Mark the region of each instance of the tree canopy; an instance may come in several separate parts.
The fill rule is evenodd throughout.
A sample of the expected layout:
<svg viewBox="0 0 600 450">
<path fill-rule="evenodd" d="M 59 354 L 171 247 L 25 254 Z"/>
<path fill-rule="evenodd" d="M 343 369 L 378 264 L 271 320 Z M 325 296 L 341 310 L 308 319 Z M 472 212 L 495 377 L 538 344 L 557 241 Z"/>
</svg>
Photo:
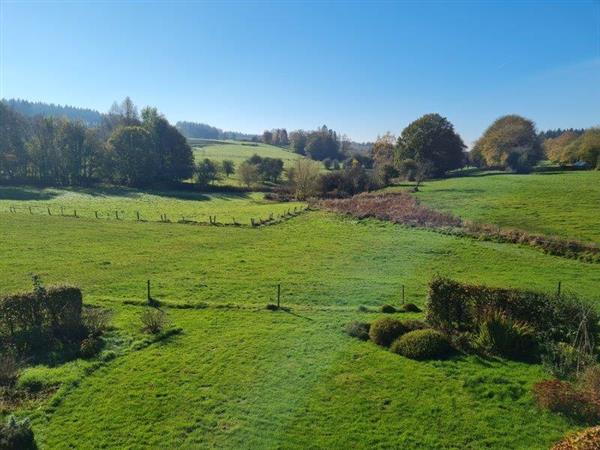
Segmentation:
<svg viewBox="0 0 600 450">
<path fill-rule="evenodd" d="M 530 120 L 517 115 L 508 115 L 499 118 L 489 126 L 480 138 L 476 142 L 472 151 L 474 156 L 478 157 L 486 167 L 495 167 L 520 171 L 528 169 L 543 158 L 543 152 L 539 138 L 536 132 L 534 123 Z"/>
<path fill-rule="evenodd" d="M 408 125 L 402 132 L 397 142 L 397 159 L 400 161 L 409 159 L 414 161 L 418 164 L 427 164 L 431 166 L 431 172 L 433 176 L 442 176 L 446 171 L 459 168 L 464 165 L 464 156 L 463 151 L 466 147 L 461 138 L 454 130 L 453 125 L 445 118 L 435 113 L 425 115 Z"/>
</svg>

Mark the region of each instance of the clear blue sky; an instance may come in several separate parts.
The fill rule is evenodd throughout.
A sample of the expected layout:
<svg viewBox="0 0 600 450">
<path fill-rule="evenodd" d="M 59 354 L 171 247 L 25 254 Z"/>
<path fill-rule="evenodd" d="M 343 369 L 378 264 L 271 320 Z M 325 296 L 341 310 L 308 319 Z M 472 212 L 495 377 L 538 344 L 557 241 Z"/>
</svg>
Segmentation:
<svg viewBox="0 0 600 450">
<path fill-rule="evenodd" d="M 533 119 L 541 129 L 560 127 L 586 127 L 600 124 L 600 1 L 406 2 L 122 2 L 15 2 L 0 0 L 2 16 L 0 26 L 1 46 L 0 97 L 16 97 L 107 110 L 113 101 L 128 95 L 139 105 L 156 105 L 171 121 L 184 120 L 204 122 L 226 129 L 257 133 L 272 127 L 312 128 L 325 124 L 357 140 L 371 140 L 388 130 L 398 134 L 410 121 L 427 112 L 438 112 L 449 118 L 469 145 L 491 121 L 503 114 L 518 113 Z"/>
</svg>

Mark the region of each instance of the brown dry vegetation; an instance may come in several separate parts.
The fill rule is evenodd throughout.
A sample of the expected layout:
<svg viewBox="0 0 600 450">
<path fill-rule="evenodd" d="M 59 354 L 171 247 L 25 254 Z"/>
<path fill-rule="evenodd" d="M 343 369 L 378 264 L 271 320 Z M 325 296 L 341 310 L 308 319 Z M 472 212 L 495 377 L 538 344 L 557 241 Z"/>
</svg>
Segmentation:
<svg viewBox="0 0 600 450">
<path fill-rule="evenodd" d="M 437 211 L 422 205 L 415 197 L 406 192 L 401 192 L 374 194 L 363 193 L 350 198 L 344 199 L 323 200 L 319 204 L 325 208 L 340 213 L 348 214 L 360 218 L 376 218 L 412 226 L 432 228 L 439 227 L 459 227 L 463 223 L 460 219 L 450 214 Z"/>
</svg>

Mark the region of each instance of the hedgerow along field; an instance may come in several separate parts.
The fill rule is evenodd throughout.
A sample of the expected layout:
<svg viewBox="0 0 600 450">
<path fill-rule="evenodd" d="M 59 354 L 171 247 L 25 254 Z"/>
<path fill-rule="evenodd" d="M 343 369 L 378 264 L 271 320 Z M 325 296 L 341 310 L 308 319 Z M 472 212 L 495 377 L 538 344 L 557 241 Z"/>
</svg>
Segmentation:
<svg viewBox="0 0 600 450">
<path fill-rule="evenodd" d="M 37 272 L 48 283 L 68 281 L 83 288 L 85 302 L 112 308 L 115 336 L 109 347 L 118 357 L 105 363 L 78 360 L 55 368 L 37 367 L 26 370 L 23 377 L 62 387 L 50 398 L 24 407 L 19 413 L 31 416 L 36 437 L 42 448 L 66 448 L 88 442 L 98 447 L 285 447 L 377 447 L 546 448 L 578 426 L 559 416 L 537 410 L 530 394 L 532 384 L 547 376 L 540 366 L 467 356 L 439 362 L 415 362 L 343 335 L 343 325 L 351 320 L 371 320 L 382 315 L 373 311 L 383 303 L 399 304 L 403 284 L 407 301 L 423 305 L 428 280 L 436 273 L 470 282 L 553 291 L 560 280 L 564 288 L 593 299 L 600 279 L 596 265 L 545 255 L 534 249 L 454 237 L 373 220 L 354 220 L 319 211 L 305 214 L 279 225 L 259 228 L 202 227 L 123 221 L 100 222 L 89 218 L 0 213 L 2 290 L 29 288 L 29 272 Z M 165 304 L 172 323 L 184 332 L 164 341 L 140 347 L 127 345 L 142 339 L 138 319 L 148 279 L 152 281 L 153 295 Z M 275 285 L 281 283 L 283 304 L 292 308 L 290 313 L 265 311 L 265 304 L 275 301 Z M 368 306 L 371 312 L 357 312 L 358 305 Z"/>
<path fill-rule="evenodd" d="M 557 171 L 519 175 L 504 173 L 482 173 L 477 176 L 468 176 L 425 182 L 417 196 L 426 204 L 443 211 L 450 212 L 464 219 L 494 225 L 517 228 L 534 233 L 538 233 L 589 242 L 600 243 L 600 171 Z"/>
<path fill-rule="evenodd" d="M 14 208 L 17 214 L 53 216 L 65 215 L 96 219 L 138 221 L 162 221 L 161 216 L 165 215 L 168 221 L 191 220 L 201 222 L 209 222 L 209 216 L 215 216 L 218 223 L 232 224 L 235 218 L 236 223 L 249 225 L 251 219 L 268 219 L 271 214 L 275 217 L 290 211 L 304 209 L 306 204 L 298 202 L 281 203 L 265 200 L 264 194 L 259 192 L 221 193 L 201 193 L 190 191 L 144 191 L 122 187 L 112 187 L 88 189 L 69 188 L 65 189 L 26 187 L 0 187 L 0 211 L 7 212 Z"/>
<path fill-rule="evenodd" d="M 224 160 L 232 160 L 236 168 L 245 161 L 255 154 L 257 154 L 262 157 L 277 158 L 282 160 L 284 164 L 284 169 L 289 168 L 293 166 L 294 161 L 304 157 L 289 150 L 275 146 L 262 143 L 231 141 L 205 140 L 196 139 L 187 139 L 193 148 L 195 161 L 198 162 L 206 158 L 220 163 Z M 218 185 L 239 185 L 237 172 L 229 177 L 222 176 L 216 183 Z"/>
</svg>

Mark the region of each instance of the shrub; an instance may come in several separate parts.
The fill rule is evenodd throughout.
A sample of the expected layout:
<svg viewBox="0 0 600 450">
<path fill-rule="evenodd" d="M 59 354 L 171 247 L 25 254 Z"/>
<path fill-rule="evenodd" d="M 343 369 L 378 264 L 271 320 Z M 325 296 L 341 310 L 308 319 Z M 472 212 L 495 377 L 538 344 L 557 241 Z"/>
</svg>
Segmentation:
<svg viewBox="0 0 600 450">
<path fill-rule="evenodd" d="M 600 398 L 600 365 L 591 365 L 585 369 L 579 377 L 579 382 L 582 388 L 583 389 L 592 392 Z"/>
<path fill-rule="evenodd" d="M 142 323 L 142 330 L 147 333 L 156 334 L 160 333 L 164 327 L 166 323 L 166 313 L 159 309 L 150 307 L 146 307 L 140 315 L 140 319 Z"/>
<path fill-rule="evenodd" d="M 522 322 L 515 321 L 501 312 L 497 311 L 490 311 L 480 325 L 479 331 L 475 339 L 475 343 L 477 347 L 485 352 L 514 359 L 530 359 L 535 356 L 537 348 L 533 330 L 530 326 Z"/>
<path fill-rule="evenodd" d="M 82 314 L 82 322 L 89 336 L 98 337 L 102 335 L 109 327 L 111 316 L 110 310 L 98 307 L 84 307 Z"/>
<path fill-rule="evenodd" d="M 11 350 L 0 353 L 0 386 L 11 386 L 15 383 L 18 378 L 21 366 L 19 361 L 16 356 L 15 352 Z"/>
<path fill-rule="evenodd" d="M 406 319 L 401 321 L 402 325 L 404 326 L 407 331 L 413 331 L 423 329 L 427 329 L 431 328 L 427 323 L 421 320 L 411 319 Z"/>
<path fill-rule="evenodd" d="M 98 354 L 102 346 L 102 341 L 97 337 L 91 336 L 82 340 L 80 347 L 80 355 L 84 358 L 90 358 Z"/>
<path fill-rule="evenodd" d="M 412 303 L 406 303 L 402 305 L 401 304 L 400 311 L 405 312 L 413 312 L 417 313 L 422 311 L 418 306 Z"/>
<path fill-rule="evenodd" d="M 358 312 L 370 312 L 369 308 L 363 305 L 359 305 L 357 309 Z"/>
<path fill-rule="evenodd" d="M 365 341 L 369 339 L 369 335 L 370 325 L 369 323 L 356 321 L 352 321 L 345 326 L 345 330 L 346 334 L 359 339 Z"/>
<path fill-rule="evenodd" d="M 390 345 L 394 340 L 407 331 L 399 320 L 388 318 L 381 318 L 374 321 L 371 325 L 369 332 L 370 339 L 375 343 L 386 347 Z"/>
<path fill-rule="evenodd" d="M 551 450 L 596 450 L 600 448 L 600 426 L 595 426 L 573 434 L 568 436 L 560 442 L 554 445 Z"/>
<path fill-rule="evenodd" d="M 431 329 L 418 330 L 411 331 L 403 335 L 392 343 L 391 350 L 408 358 L 419 360 L 433 359 L 442 358 L 448 355 L 451 349 L 447 337 L 441 332 Z"/>
<path fill-rule="evenodd" d="M 547 380 L 535 384 L 533 390 L 534 396 L 539 407 L 555 412 L 560 413 L 575 420 L 585 423 L 597 423 L 600 419 L 600 399 L 593 393 L 589 391 L 576 389 L 571 383 L 558 380 Z"/>
<path fill-rule="evenodd" d="M 553 375 L 559 378 L 569 378 L 574 374 L 583 370 L 588 366 L 594 363 L 594 356 L 586 352 L 582 351 L 569 344 L 562 342 L 555 343 L 551 342 L 544 345 L 542 355 L 542 363 Z"/>
<path fill-rule="evenodd" d="M 29 419 L 18 420 L 12 415 L 7 418 L 5 425 L 0 426 L 0 450 L 31 450 L 37 448 Z"/>
<path fill-rule="evenodd" d="M 383 306 L 382 304 L 381 311 L 383 313 L 396 313 L 396 308 L 393 306 L 388 304 L 384 304 Z"/>
<path fill-rule="evenodd" d="M 436 277 L 430 282 L 427 304 L 427 320 L 433 327 L 449 333 L 458 332 L 476 332 L 490 310 L 501 311 L 513 320 L 526 323 L 532 327 L 540 342 L 572 342 L 585 336 L 589 341 L 595 341 L 599 333 L 598 314 L 589 304 L 574 296 L 560 296 L 524 290 L 492 288 L 460 283 L 446 278 Z"/>
</svg>

